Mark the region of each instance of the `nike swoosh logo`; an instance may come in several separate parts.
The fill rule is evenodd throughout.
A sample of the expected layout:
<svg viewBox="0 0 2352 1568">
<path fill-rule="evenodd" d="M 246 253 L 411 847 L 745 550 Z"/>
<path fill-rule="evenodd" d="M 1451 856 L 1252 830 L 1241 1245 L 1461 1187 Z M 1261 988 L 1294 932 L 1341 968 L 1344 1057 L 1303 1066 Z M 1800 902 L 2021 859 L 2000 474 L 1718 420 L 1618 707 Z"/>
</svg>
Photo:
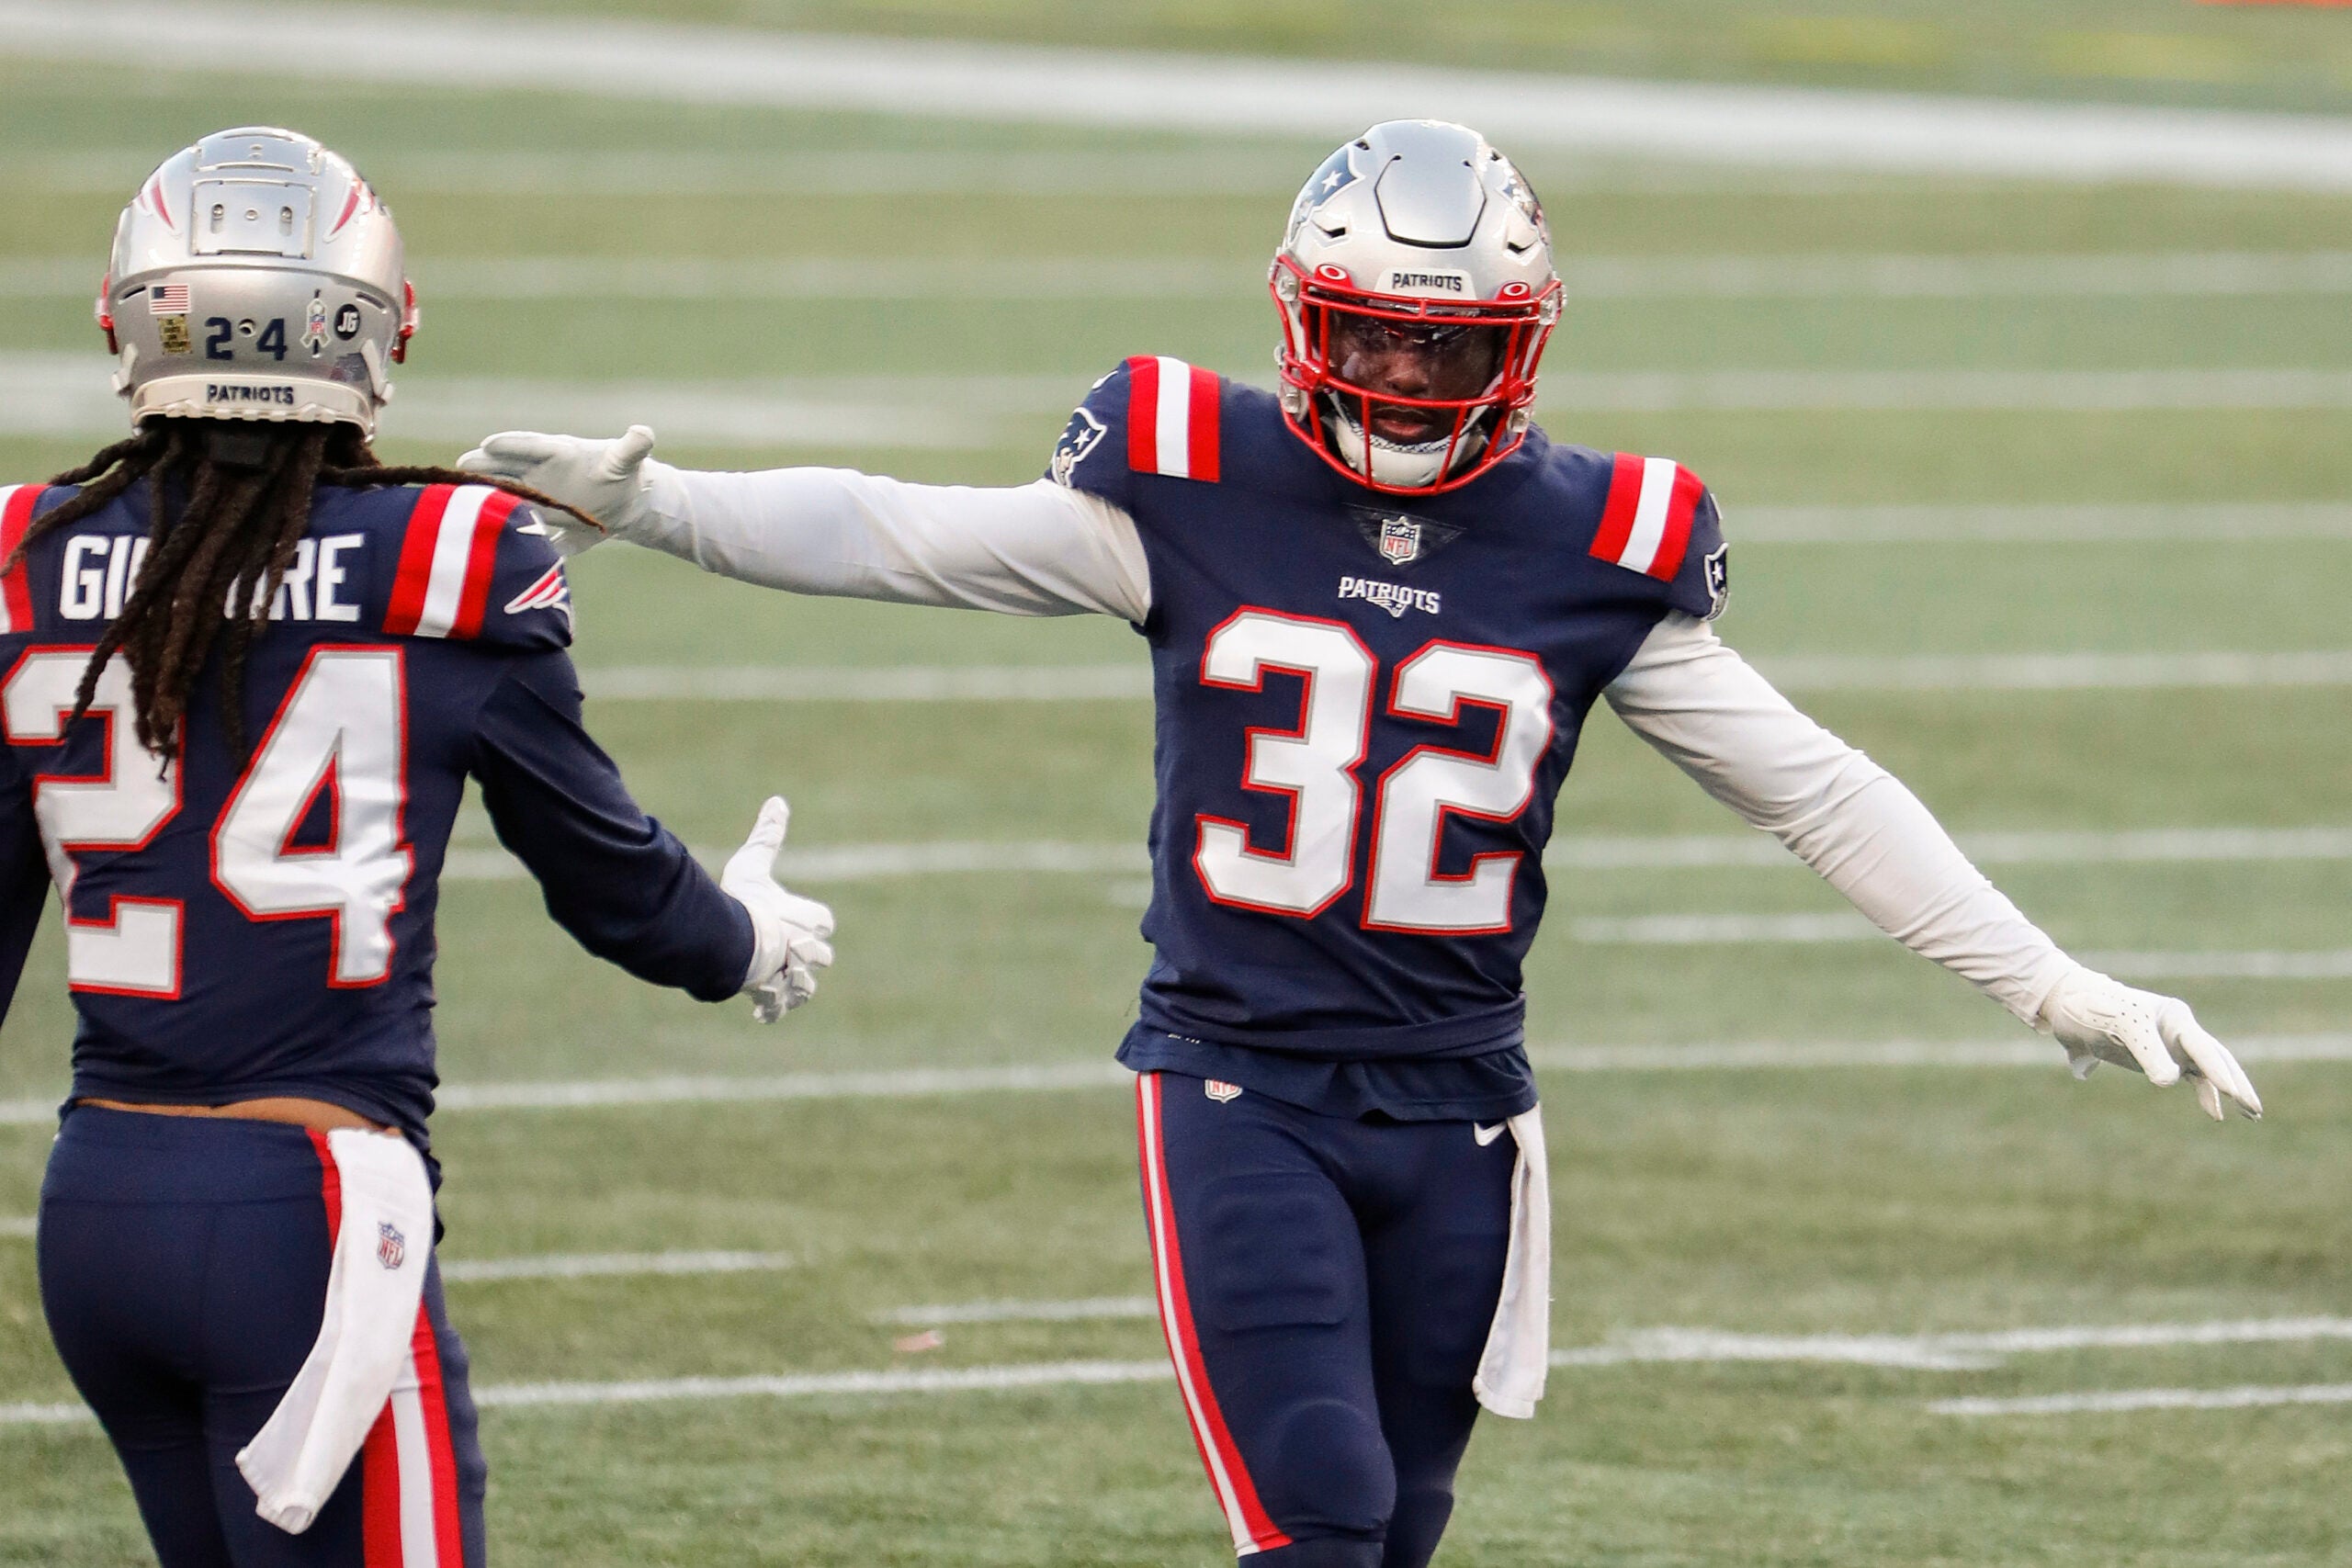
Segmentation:
<svg viewBox="0 0 2352 1568">
<path fill-rule="evenodd" d="M 1487 1146 L 1496 1141 L 1507 1128 L 1507 1122 L 1500 1122 L 1490 1125 L 1480 1125 L 1474 1122 L 1474 1137 L 1478 1146 Z"/>
</svg>

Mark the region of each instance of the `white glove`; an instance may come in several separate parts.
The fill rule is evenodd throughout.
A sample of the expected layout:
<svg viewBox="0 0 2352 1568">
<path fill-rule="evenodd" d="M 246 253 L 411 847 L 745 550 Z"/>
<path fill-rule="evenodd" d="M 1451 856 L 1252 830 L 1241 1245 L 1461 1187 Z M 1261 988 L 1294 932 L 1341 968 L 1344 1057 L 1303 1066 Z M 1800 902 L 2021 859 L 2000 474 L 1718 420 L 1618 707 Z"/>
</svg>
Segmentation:
<svg viewBox="0 0 2352 1568">
<path fill-rule="evenodd" d="M 2259 1118 L 2263 1111 L 2258 1095 L 2233 1055 L 2197 1022 L 2187 1002 L 2128 987 L 2101 973 L 2078 965 L 2059 981 L 2042 1006 L 2039 1021 L 2067 1050 L 2070 1065 L 2077 1078 L 2086 1077 L 2101 1060 L 2141 1070 L 2155 1087 L 2168 1087 L 2185 1075 L 2196 1081 L 2199 1105 L 2216 1121 L 2223 1120 L 2225 1097 L 2248 1118 Z"/>
<path fill-rule="evenodd" d="M 755 1017 L 767 1024 L 812 998 L 818 983 L 814 972 L 833 963 L 829 939 L 835 930 L 832 913 L 823 903 L 790 893 L 775 880 L 774 869 L 786 832 L 790 807 L 782 796 L 771 796 L 763 805 L 744 844 L 726 862 L 718 878 L 721 890 L 741 904 L 751 917 L 756 944 L 742 989 L 753 998 Z"/>
<path fill-rule="evenodd" d="M 625 537 L 651 513 L 644 465 L 654 446 L 654 433 L 644 425 L 631 425 L 623 436 L 610 441 L 531 432 L 504 432 L 492 435 L 458 459 L 458 468 L 516 483 L 569 504 L 605 525 L 601 534 L 561 513 L 543 513 L 538 531 L 567 558 L 609 537 Z"/>
</svg>

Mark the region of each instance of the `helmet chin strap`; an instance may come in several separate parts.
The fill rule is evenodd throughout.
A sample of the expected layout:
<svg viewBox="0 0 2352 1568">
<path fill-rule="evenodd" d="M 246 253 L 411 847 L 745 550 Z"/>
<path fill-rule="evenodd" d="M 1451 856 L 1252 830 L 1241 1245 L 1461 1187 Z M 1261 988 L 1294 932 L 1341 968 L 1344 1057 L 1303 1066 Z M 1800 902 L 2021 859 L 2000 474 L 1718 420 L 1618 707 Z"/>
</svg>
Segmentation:
<svg viewBox="0 0 2352 1568">
<path fill-rule="evenodd" d="M 1371 479 L 1381 484 L 1411 489 L 1430 488 L 1444 477 L 1447 438 L 1408 445 L 1396 443 L 1374 434 L 1369 436 Z M 1336 399 L 1324 412 L 1324 419 L 1335 449 L 1353 472 L 1365 473 L 1366 432 Z M 1453 454 L 1453 468 L 1458 469 L 1474 461 L 1487 445 L 1486 411 L 1481 410 L 1468 421 Z"/>
</svg>

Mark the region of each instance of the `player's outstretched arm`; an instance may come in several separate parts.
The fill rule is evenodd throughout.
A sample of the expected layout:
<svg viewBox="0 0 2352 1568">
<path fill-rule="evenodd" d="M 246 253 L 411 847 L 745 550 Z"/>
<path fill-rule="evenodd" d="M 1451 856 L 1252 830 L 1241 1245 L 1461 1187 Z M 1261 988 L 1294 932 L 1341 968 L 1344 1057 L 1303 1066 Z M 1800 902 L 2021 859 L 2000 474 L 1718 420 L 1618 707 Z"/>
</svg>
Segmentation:
<svg viewBox="0 0 2352 1568">
<path fill-rule="evenodd" d="M 458 460 L 461 468 L 523 484 L 576 507 L 605 525 L 604 535 L 557 515 L 544 520 L 544 532 L 568 556 L 612 536 L 674 555 L 721 575 L 793 592 L 1036 615 L 1100 613 L 1140 623 L 1149 608 L 1148 569 L 1132 517 L 1099 496 L 1044 480 L 1018 487 L 923 486 L 846 469 L 803 468 L 738 473 L 679 469 L 651 459 L 654 434 L 639 424 L 613 441 L 522 431 L 496 434 Z"/>
<path fill-rule="evenodd" d="M 773 874 L 789 814 L 782 798 L 770 798 L 746 842 L 714 881 L 679 840 L 637 807 L 611 760 L 585 732 L 577 678 L 566 654 L 551 650 L 513 660 L 478 719 L 473 772 L 498 837 L 539 880 L 549 914 L 586 949 L 650 982 L 681 988 L 707 1001 L 747 993 L 760 1020 L 770 1022 L 813 996 L 817 972 L 832 961 L 831 910 L 778 886 Z"/>
<path fill-rule="evenodd" d="M 1890 935 L 1964 977 L 2033 1027 L 2055 1033 L 2081 1077 L 2100 1060 L 2135 1067 L 2160 1088 L 2189 1077 L 2208 1114 L 2222 1120 L 2225 1100 L 2250 1117 L 2261 1114 L 2260 1098 L 2230 1052 L 2198 1024 L 2185 1001 L 2129 987 L 2071 959 L 1982 875 L 1916 796 L 1884 770 L 1804 715 L 1694 616 L 1670 613 L 1606 693 L 1612 706 L 1634 730 L 1751 824 L 1771 833 Z"/>
</svg>

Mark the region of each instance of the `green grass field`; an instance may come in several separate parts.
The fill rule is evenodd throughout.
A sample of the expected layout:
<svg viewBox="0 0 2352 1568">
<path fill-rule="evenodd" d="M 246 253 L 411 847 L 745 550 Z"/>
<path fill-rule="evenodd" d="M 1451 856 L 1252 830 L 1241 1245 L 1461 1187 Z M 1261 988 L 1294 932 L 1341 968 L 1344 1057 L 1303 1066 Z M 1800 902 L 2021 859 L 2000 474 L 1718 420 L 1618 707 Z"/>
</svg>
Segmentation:
<svg viewBox="0 0 2352 1568">
<path fill-rule="evenodd" d="M 594 702 L 589 716 L 648 806 L 699 847 L 732 844 L 768 790 L 792 795 L 796 849 L 1053 840 L 1088 849 L 1090 871 L 876 874 L 807 882 L 839 910 L 842 955 L 817 1006 L 776 1029 L 636 986 L 569 947 L 520 879 L 447 884 L 439 971 L 444 1078 L 460 1087 L 721 1077 L 780 1081 L 702 1101 L 443 1112 L 445 1262 L 710 1251 L 786 1255 L 786 1268 L 454 1282 L 479 1386 L 1139 1361 L 1162 1356 L 1157 1325 L 1137 1316 L 944 1323 L 937 1349 L 894 1350 L 932 1304 L 1132 1297 L 1148 1292 L 1127 1095 L 1081 1069 L 1109 1060 L 1147 957 L 1134 931 L 1151 733 L 1142 703 Z M 1039 470 L 1069 400 L 1123 355 L 1159 351 L 1263 380 L 1274 327 L 1260 280 L 1292 187 L 1325 148 L 338 85 L 333 92 L 0 62 L 0 271 L 56 260 L 96 278 L 117 207 L 147 164 L 204 130 L 245 118 L 298 124 L 356 155 L 400 213 L 427 310 L 409 381 L 674 382 L 732 378 L 1058 377 L 1068 396 L 983 406 L 987 445 L 942 450 L 880 428 L 853 446 L 664 445 L 702 464 L 846 463 L 929 480 L 1020 483 Z M 2052 1044 L 2044 1066 L 1668 1067 L 1675 1050 L 2030 1041 L 2005 1014 L 1890 942 L 1575 942 L 1571 919 L 1832 913 L 1839 902 L 1793 864 L 1555 866 L 1553 919 L 1528 976 L 1559 1201 L 1555 1344 L 1588 1348 L 1668 1327 L 1770 1336 L 1898 1336 L 2331 1316 L 2352 1308 L 2351 1070 L 2330 1061 L 2255 1063 L 2269 1118 L 2220 1129 L 2115 1071 L 2076 1087 Z M 1967 1370 L 1787 1358 L 1559 1367 L 1539 1419 L 1481 1428 L 1442 1564 L 2284 1568 L 2352 1559 L 2352 1433 L 2344 1404 L 1962 1417 L 1930 1407 L 1955 1396 L 2352 1382 L 2352 1340 L 2304 1335 L 2265 1342 L 2026 1350 Z M 2294 653 L 2352 649 L 2352 513 L 2332 512 L 2291 536 L 1743 541 L 1740 519 L 1799 507 L 2335 504 L 2352 492 L 2352 426 L 2312 406 L 2200 410 L 1548 407 L 1555 437 L 1680 457 L 1723 497 L 1738 571 L 1724 636 L 1764 663 L 1821 656 Z M 484 1416 L 501 1564 L 1210 1565 L 1228 1559 L 1170 1384 L 494 1407 Z M 1822 690 L 1805 705 L 1904 776 L 1962 835 L 2352 828 L 2352 686 Z M 1661 295 L 1573 300 L 1550 354 L 1554 372 L 2352 370 L 2352 294 L 2285 290 L 1781 299 Z M 1527 158 L 1566 257 L 2143 255 L 2352 251 L 2352 199 L 2261 193 L 1725 174 Z M 784 599 L 616 546 L 576 569 L 583 670 L 787 665 L 1141 665 L 1125 627 Z M 2352 863 L 2341 850 L 2300 856 L 1994 859 L 1994 876 L 2070 948 L 2162 955 L 2332 954 L 2352 947 Z M 593 256 L 998 267 L 1175 260 L 1231 274 L 1200 297 L 1119 299 L 491 296 L 434 282 L 500 258 Z M 150 1560 L 113 1457 L 94 1427 L 0 1415 L 0 1562 L 109 1566 Z M 1589 728 L 1559 830 L 1577 844 L 1734 840 L 1736 824 L 1600 713 Z M 2352 36 L 2177 6 L 2146 24 L 2086 3 L 2078 30 L 2195 31 L 2277 63 L 2209 95 L 2311 108 L 2338 104 Z M 876 153 L 951 172 L 994 157 L 1093 160 L 1111 175 L 1059 193 L 724 188 L 763 158 L 804 172 Z M 2343 1041 L 2352 979 L 2333 974 L 2171 979 L 2222 1037 Z M 57 1097 L 71 1029 L 55 942 L 45 941 L 0 1039 L 0 1100 Z M 0 1405 L 65 1403 L 20 1225 L 0 1239 Z M 83 297 L 0 289 L 0 369 L 99 349 Z M 1172 7 L 1140 7 L 1117 40 L 1346 51 L 1328 26 L 1182 31 Z M 819 1075 L 1023 1065 L 1068 1070 L 1067 1086 L 899 1093 Z M 895 6 L 875 26 L 1050 38 L 1058 10 Z M 0 1127 L 0 1219 L 32 1213 L 50 1131 L 28 1113 Z M 2058 79 L 1786 64 L 1722 73 L 2059 92 Z M 1229 190 L 1116 190 L 1117 173 L 1176 155 L 1228 170 Z M 0 435 L 0 478 L 40 478 L 81 457 L 93 439 Z M 563 180 L 648 153 L 669 174 L 595 199 Z M 706 17 L 849 27 L 843 7 L 711 5 Z M 1596 69 L 1623 60 L 1580 55 L 1563 28 L 1525 62 Z M 1962 24 L 1889 3 L 1883 40 Z M 509 159 L 513 185 L 455 176 L 476 153 Z M 393 404 L 387 453 L 447 458 L 456 448 L 405 439 Z M 1667 1052 L 1604 1071 L 1606 1045 Z M 1774 36 L 1756 6 L 1724 38 Z"/>
</svg>

